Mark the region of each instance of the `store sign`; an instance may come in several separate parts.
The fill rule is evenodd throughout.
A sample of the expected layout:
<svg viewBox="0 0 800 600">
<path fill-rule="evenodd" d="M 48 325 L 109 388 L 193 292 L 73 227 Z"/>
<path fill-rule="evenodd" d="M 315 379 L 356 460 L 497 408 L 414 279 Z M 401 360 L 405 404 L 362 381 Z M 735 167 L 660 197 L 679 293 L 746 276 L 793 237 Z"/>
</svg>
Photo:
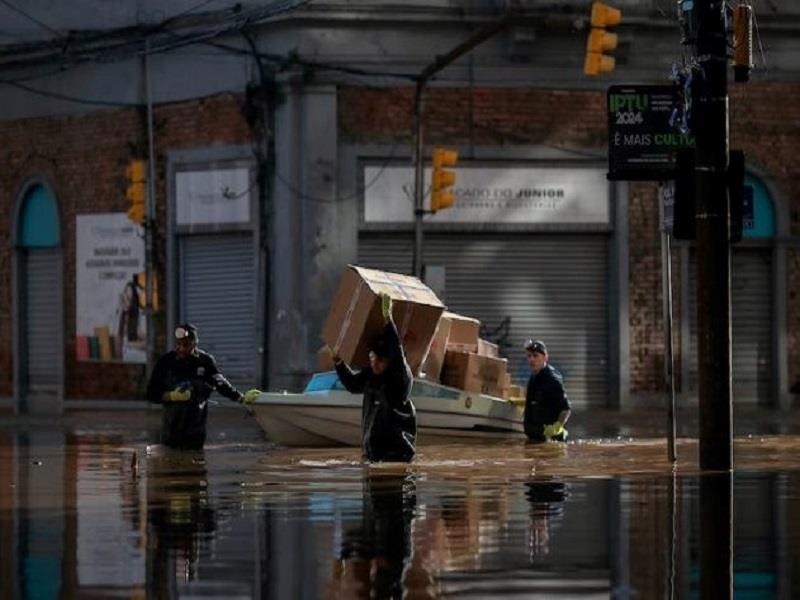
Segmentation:
<svg viewBox="0 0 800 600">
<path fill-rule="evenodd" d="M 211 225 L 245 223 L 249 223 L 251 219 L 250 200 L 251 185 L 249 171 L 246 167 L 226 169 L 198 171 L 179 171 L 176 175 L 176 222 L 178 226 Z"/>
<path fill-rule="evenodd" d="M 660 181 L 674 178 L 675 155 L 678 150 L 694 146 L 694 136 L 682 133 L 672 123 L 679 107 L 675 87 L 667 85 L 636 85 L 632 86 L 611 86 L 607 93 L 609 128 L 609 165 L 608 180 L 633 180 Z"/>
<path fill-rule="evenodd" d="M 142 285 L 145 268 L 144 258 L 145 252 L 142 230 L 128 220 L 126 212 L 80 215 L 76 216 L 76 360 L 113 361 L 146 363 L 146 334 L 144 312 L 144 290 Z"/>
<path fill-rule="evenodd" d="M 583 168 L 535 168 L 523 166 L 504 167 L 455 167 L 456 181 L 453 191 L 456 197 L 454 207 L 425 215 L 424 220 L 431 223 L 558 224 L 609 224 L 610 218 L 608 183 L 603 170 Z M 414 221 L 413 191 L 414 171 L 412 167 L 391 167 L 367 166 L 364 170 L 364 218 L 367 223 L 409 223 Z M 426 169 L 426 183 L 425 206 L 429 204 L 430 169 Z"/>
</svg>

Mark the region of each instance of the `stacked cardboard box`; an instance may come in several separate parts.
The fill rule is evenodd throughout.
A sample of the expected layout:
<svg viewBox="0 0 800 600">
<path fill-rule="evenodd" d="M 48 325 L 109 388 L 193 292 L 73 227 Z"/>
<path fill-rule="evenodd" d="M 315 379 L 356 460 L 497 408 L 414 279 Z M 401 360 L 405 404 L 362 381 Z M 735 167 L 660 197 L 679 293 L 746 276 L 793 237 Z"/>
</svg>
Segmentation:
<svg viewBox="0 0 800 600">
<path fill-rule="evenodd" d="M 322 338 L 345 362 L 359 369 L 369 365 L 368 351 L 375 339 L 383 333 L 383 326 L 379 294 L 386 293 L 393 299 L 393 317 L 403 344 L 407 360 L 414 374 L 466 391 L 507 398 L 513 389 L 507 369 L 507 360 L 499 357 L 497 345 L 479 338 L 480 320 L 445 311 L 442 303 L 431 290 L 416 278 L 350 265 L 344 273 L 323 328 Z M 322 347 L 317 356 L 319 369 L 326 370 L 333 368 L 327 349 Z"/>
<path fill-rule="evenodd" d="M 446 311 L 442 316 L 442 321 L 449 322 L 449 333 L 443 352 L 438 344 L 433 362 L 442 361 L 440 381 L 446 385 L 467 391 L 502 397 L 506 397 L 506 390 L 510 385 L 507 369 L 507 360 L 499 357 L 498 345 L 479 338 L 480 322 L 476 319 Z M 431 369 L 429 377 L 435 376 L 436 371 Z M 439 354 L 443 354 L 443 360 L 439 358 Z"/>
<path fill-rule="evenodd" d="M 370 347 L 382 333 L 384 328 L 379 293 L 388 294 L 393 300 L 393 318 L 398 330 L 409 365 L 413 373 L 418 373 L 436 331 L 444 306 L 435 294 L 418 279 L 409 276 L 349 265 L 342 277 L 323 329 L 322 338 L 345 362 L 359 369 L 369 365 L 368 354 Z"/>
<path fill-rule="evenodd" d="M 503 359 L 480 355 L 476 353 L 451 350 L 446 352 L 442 375 L 442 382 L 446 385 L 471 392 L 486 394 L 503 398 L 504 382 L 507 371 L 507 360 Z"/>
</svg>

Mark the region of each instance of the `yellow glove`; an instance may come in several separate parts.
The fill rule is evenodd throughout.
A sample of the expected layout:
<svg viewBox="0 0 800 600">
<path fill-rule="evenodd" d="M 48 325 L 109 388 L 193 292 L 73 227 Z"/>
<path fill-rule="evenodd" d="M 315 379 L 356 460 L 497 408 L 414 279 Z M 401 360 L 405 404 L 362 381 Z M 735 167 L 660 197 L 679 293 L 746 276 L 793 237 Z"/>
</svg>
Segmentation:
<svg viewBox="0 0 800 600">
<path fill-rule="evenodd" d="M 182 402 L 190 400 L 191 396 L 191 390 L 181 387 L 179 387 L 174 389 L 168 393 L 169 400 L 173 402 Z"/>
<path fill-rule="evenodd" d="M 253 403 L 258 397 L 262 393 L 260 389 L 253 388 L 244 393 L 241 398 L 240 403 L 248 405 Z"/>
<path fill-rule="evenodd" d="M 543 429 L 543 433 L 545 437 L 552 438 L 561 434 L 564 430 L 563 424 L 557 420 L 556 422 L 546 426 Z"/>
<path fill-rule="evenodd" d="M 382 314 L 384 322 L 388 323 L 391 318 L 392 314 L 392 298 L 388 294 L 382 293 L 380 294 L 381 300 L 381 306 Z"/>
</svg>

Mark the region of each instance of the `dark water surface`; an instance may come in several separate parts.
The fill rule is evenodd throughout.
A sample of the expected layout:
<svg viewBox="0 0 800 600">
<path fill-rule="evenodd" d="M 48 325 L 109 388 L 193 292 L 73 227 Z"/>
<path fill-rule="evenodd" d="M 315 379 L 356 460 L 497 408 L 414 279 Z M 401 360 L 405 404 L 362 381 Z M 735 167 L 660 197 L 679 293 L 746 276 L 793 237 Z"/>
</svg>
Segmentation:
<svg viewBox="0 0 800 600">
<path fill-rule="evenodd" d="M 0 417 L 0 598 L 440 598 L 699 598 L 701 525 L 715 515 L 699 503 L 701 482 L 710 476 L 697 470 L 697 443 L 688 436 L 678 439 L 679 463 L 673 468 L 652 416 L 623 418 L 610 412 L 592 419 L 594 430 L 571 429 L 574 442 L 531 446 L 515 440 L 486 446 L 423 446 L 412 465 L 364 466 L 356 449 L 278 449 L 263 438 L 254 421 L 239 411 L 215 407 L 209 441 L 204 452 L 173 452 L 155 446 L 158 412 L 70 413 L 57 422 Z M 796 416 L 738 426 L 733 477 L 733 525 L 713 542 L 721 551 L 733 547 L 732 587 L 736 598 L 800 598 L 800 439 Z M 718 499 L 721 515 L 727 503 L 724 494 Z"/>
</svg>

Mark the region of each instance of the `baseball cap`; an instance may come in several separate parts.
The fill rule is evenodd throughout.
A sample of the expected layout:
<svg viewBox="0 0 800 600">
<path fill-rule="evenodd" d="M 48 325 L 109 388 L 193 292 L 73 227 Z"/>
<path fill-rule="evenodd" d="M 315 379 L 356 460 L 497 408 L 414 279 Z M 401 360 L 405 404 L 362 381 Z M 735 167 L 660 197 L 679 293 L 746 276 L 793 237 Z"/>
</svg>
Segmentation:
<svg viewBox="0 0 800 600">
<path fill-rule="evenodd" d="M 526 351 L 530 352 L 534 352 L 543 354 L 547 354 L 547 348 L 544 342 L 540 340 L 535 340 L 529 339 L 524 346 Z"/>
<path fill-rule="evenodd" d="M 384 337 L 380 336 L 381 337 L 376 338 L 370 346 L 370 351 L 374 353 L 377 357 L 382 358 L 387 358 L 389 353 L 388 350 L 388 346 Z"/>
<path fill-rule="evenodd" d="M 197 327 L 189 323 L 184 323 L 177 326 L 174 331 L 174 335 L 176 339 L 190 338 L 191 339 L 197 339 Z"/>
</svg>

